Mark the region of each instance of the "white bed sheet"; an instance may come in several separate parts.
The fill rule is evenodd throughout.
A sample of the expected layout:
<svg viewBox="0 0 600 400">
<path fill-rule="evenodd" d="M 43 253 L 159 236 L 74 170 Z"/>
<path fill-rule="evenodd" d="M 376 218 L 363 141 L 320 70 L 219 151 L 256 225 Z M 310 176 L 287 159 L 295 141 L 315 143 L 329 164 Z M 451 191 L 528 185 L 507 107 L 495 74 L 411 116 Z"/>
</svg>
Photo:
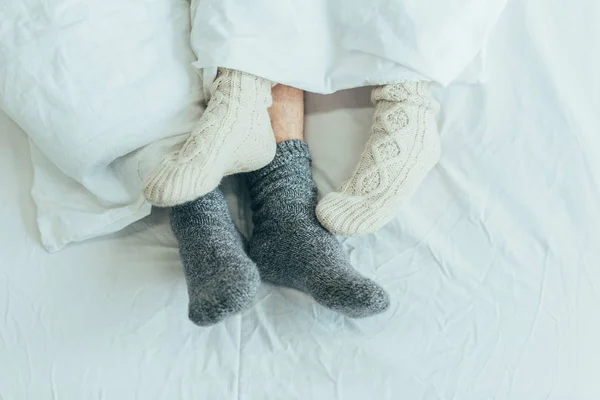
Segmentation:
<svg viewBox="0 0 600 400">
<path fill-rule="evenodd" d="M 593 400 L 600 398 L 600 346 L 596 343 L 600 334 L 600 137 L 597 133 L 600 125 L 600 56 L 590 51 L 590 38 L 600 37 L 600 3 L 585 0 L 576 9 L 559 0 L 533 0 L 529 2 L 511 2 L 488 46 L 489 83 L 486 87 L 455 86 L 441 93 L 443 152 L 441 163 L 391 225 L 374 235 L 343 241 L 357 269 L 383 283 L 393 296 L 392 308 L 382 316 L 360 321 L 345 319 L 325 310 L 300 293 L 264 285 L 254 309 L 213 328 L 199 329 L 187 321 L 185 284 L 173 236 L 169 232 L 165 213 L 159 212 L 112 236 L 73 245 L 51 256 L 40 245 L 29 191 L 33 180 L 26 136 L 2 114 L 0 118 L 0 221 L 0 400 L 45 399 L 195 399 L 332 399 Z M 308 96 L 307 137 L 315 158 L 315 175 L 323 192 L 335 187 L 350 170 L 365 139 L 371 113 L 366 89 L 328 96 Z M 244 201 L 233 207 L 243 221 Z"/>
</svg>

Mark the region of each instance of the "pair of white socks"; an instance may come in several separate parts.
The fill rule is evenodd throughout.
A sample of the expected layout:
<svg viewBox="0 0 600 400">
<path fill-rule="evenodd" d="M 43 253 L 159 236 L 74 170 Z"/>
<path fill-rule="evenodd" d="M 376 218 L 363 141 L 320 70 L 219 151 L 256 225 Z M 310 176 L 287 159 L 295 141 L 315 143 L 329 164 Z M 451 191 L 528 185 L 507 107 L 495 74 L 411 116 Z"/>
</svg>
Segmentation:
<svg viewBox="0 0 600 400">
<path fill-rule="evenodd" d="M 325 196 L 317 206 L 317 215 L 322 225 L 334 234 L 350 236 L 373 232 L 391 220 L 402 203 L 408 199 L 439 159 L 440 145 L 435 119 L 438 105 L 430 96 L 428 82 L 407 82 L 374 88 L 371 99 L 375 105 L 375 114 L 370 139 L 355 171 L 339 190 Z M 212 96 L 207 108 L 182 149 L 167 156 L 146 181 L 143 194 L 152 204 L 163 207 L 179 205 L 196 199 L 217 188 L 223 176 L 260 169 L 270 163 L 275 156 L 276 144 L 268 113 L 272 100 L 271 93 L 272 83 L 268 80 L 238 71 L 222 68 L 211 89 Z"/>
</svg>

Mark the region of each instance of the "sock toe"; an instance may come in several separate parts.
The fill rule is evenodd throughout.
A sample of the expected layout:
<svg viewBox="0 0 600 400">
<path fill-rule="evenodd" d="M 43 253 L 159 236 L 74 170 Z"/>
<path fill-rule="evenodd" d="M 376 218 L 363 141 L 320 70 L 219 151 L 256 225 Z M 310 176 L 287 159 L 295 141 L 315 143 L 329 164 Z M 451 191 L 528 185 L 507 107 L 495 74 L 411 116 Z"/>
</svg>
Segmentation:
<svg viewBox="0 0 600 400">
<path fill-rule="evenodd" d="M 335 235 L 346 236 L 353 236 L 369 234 L 376 231 L 393 219 L 395 215 L 394 209 L 388 210 L 384 210 L 384 208 L 361 197 L 352 196 L 337 192 L 333 192 L 326 195 L 318 204 L 316 210 L 316 214 L 319 221 L 328 231 Z"/>
<path fill-rule="evenodd" d="M 170 162 L 166 161 L 149 177 L 144 187 L 143 192 L 144 196 L 151 204 L 161 207 L 171 207 L 195 200 L 203 196 L 213 190 L 219 185 L 222 174 L 217 173 L 213 175 L 206 176 L 199 173 L 197 165 L 191 164 Z M 199 180 L 198 176 L 204 178 Z"/>
<path fill-rule="evenodd" d="M 199 289 L 197 294 L 190 293 L 189 312 L 189 319 L 197 325 L 202 326 L 209 326 L 217 323 L 232 315 L 239 313 L 249 308 L 252 304 L 257 294 L 260 282 L 260 277 L 257 270 L 253 268 L 248 268 L 238 277 L 228 277 L 228 283 L 234 283 L 234 285 L 225 285 L 221 284 L 209 291 L 203 288 Z"/>
<path fill-rule="evenodd" d="M 348 274 L 326 284 L 322 282 L 317 283 L 313 288 L 309 288 L 309 291 L 318 302 L 325 306 L 352 318 L 365 318 L 379 314 L 387 310 L 390 304 L 390 300 L 386 291 L 374 282 L 369 279 L 356 275 L 352 275 Z"/>
<path fill-rule="evenodd" d="M 371 280 L 366 279 L 355 287 L 352 297 L 352 301 L 346 315 L 353 318 L 363 318 L 373 316 L 384 312 L 390 307 L 390 298 L 386 291 L 381 287 Z"/>
<path fill-rule="evenodd" d="M 228 317 L 239 313 L 247 309 L 251 306 L 257 290 L 246 293 L 248 296 L 241 297 L 231 296 L 224 294 L 219 294 L 214 297 L 209 299 L 205 298 L 199 301 L 190 302 L 189 307 L 189 319 L 198 326 L 209 326 L 220 322 Z"/>
<path fill-rule="evenodd" d="M 217 300 L 213 302 L 207 299 L 206 300 L 192 303 L 189 304 L 189 311 L 188 315 L 190 320 L 195 324 L 199 326 L 208 326 L 216 324 L 236 312 L 236 308 L 228 307 Z"/>
<path fill-rule="evenodd" d="M 335 235 L 348 236 L 354 234 L 355 229 L 351 229 L 352 222 L 349 217 L 354 214 L 352 208 L 352 203 L 348 201 L 348 197 L 337 192 L 333 192 L 326 195 L 318 204 L 316 210 L 316 214 L 319 221 L 328 231 Z"/>
</svg>

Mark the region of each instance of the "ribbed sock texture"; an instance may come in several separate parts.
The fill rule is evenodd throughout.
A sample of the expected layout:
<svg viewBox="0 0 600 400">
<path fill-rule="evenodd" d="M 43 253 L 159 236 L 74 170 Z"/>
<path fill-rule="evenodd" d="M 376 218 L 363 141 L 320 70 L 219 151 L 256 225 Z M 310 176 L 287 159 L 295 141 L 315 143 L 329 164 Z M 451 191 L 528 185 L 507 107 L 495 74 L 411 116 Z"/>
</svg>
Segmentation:
<svg viewBox="0 0 600 400">
<path fill-rule="evenodd" d="M 225 198 L 219 190 L 215 190 L 196 200 L 171 209 L 171 226 L 179 242 L 181 259 L 184 267 L 189 297 L 189 318 L 195 323 L 202 326 L 214 324 L 251 306 L 258 289 L 260 278 L 256 265 L 246 254 L 241 238 L 231 219 Z"/>
<path fill-rule="evenodd" d="M 356 169 L 350 179 L 344 183 L 338 191 L 326 195 L 317 206 L 317 214 L 320 222 L 330 231 L 336 234 L 350 236 L 374 232 L 393 219 L 400 205 L 409 199 L 428 173 L 439 160 L 440 146 L 435 117 L 439 105 L 429 96 L 429 82 L 408 82 L 375 88 L 372 93 L 372 100 L 375 105 L 374 120 L 369 140 Z"/>
<path fill-rule="evenodd" d="M 249 244 L 249 254 L 260 270 L 261 278 L 275 284 L 291 287 L 308 293 L 324 306 L 354 318 L 367 317 L 385 311 L 389 305 L 389 298 L 386 292 L 374 282 L 360 275 L 350 264 L 336 238 L 324 229 L 318 221 L 315 212 L 317 189 L 312 178 L 308 148 L 302 141 L 287 141 L 278 145 L 275 159 L 266 167 L 248 174 L 252 200 L 254 231 Z"/>
<path fill-rule="evenodd" d="M 272 102 L 270 81 L 244 72 L 221 68 L 220 74 L 212 85 L 212 95 L 207 108 L 181 150 L 165 157 L 160 166 L 147 177 L 143 193 L 148 201 L 157 206 L 172 206 L 194 200 L 216 188 L 224 176 L 258 169 L 268 164 L 275 155 L 275 142 L 268 112 Z"/>
</svg>

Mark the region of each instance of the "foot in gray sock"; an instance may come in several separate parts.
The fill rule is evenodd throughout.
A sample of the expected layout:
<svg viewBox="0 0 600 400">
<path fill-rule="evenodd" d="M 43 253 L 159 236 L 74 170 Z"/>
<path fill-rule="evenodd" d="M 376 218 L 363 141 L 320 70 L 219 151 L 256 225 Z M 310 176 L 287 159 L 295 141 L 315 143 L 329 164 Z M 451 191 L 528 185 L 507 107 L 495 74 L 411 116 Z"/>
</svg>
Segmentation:
<svg viewBox="0 0 600 400">
<path fill-rule="evenodd" d="M 189 296 L 189 318 L 198 325 L 205 326 L 214 324 L 251 306 L 260 283 L 259 272 L 254 262 L 246 255 L 242 240 L 231 219 L 225 199 L 219 190 L 215 190 L 194 201 L 174 207 L 171 211 L 171 226 L 179 242 L 181 259 L 184 267 Z"/>
<path fill-rule="evenodd" d="M 287 141 L 278 145 L 275 159 L 267 167 L 248 174 L 250 185 L 255 228 L 249 246 L 249 255 L 256 262 L 263 280 L 303 291 L 313 296 L 322 305 L 353 318 L 368 317 L 385 311 L 389 305 L 389 296 L 379 285 L 361 275 L 350 265 L 339 242 L 319 224 L 315 214 L 317 190 L 312 178 L 308 148 L 303 141 Z"/>
</svg>

